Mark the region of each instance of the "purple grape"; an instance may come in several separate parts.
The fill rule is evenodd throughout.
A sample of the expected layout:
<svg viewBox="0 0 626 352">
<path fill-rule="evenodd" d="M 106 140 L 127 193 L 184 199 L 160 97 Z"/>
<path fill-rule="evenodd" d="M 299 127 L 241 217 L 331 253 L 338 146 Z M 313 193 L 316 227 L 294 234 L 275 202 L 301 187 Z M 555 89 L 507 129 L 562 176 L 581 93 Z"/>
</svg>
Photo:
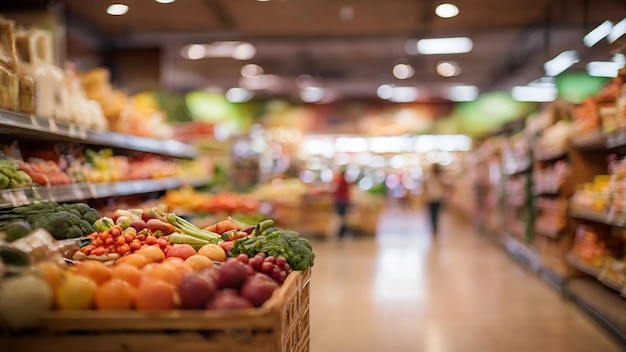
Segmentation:
<svg viewBox="0 0 626 352">
<path fill-rule="evenodd" d="M 257 257 L 254 257 L 249 259 L 248 263 L 254 270 L 259 271 L 261 268 L 262 263 L 263 263 L 261 259 Z"/>
<path fill-rule="evenodd" d="M 280 283 L 282 283 L 286 280 L 287 274 L 285 271 L 281 271 L 279 275 L 279 279 L 278 279 Z"/>
</svg>

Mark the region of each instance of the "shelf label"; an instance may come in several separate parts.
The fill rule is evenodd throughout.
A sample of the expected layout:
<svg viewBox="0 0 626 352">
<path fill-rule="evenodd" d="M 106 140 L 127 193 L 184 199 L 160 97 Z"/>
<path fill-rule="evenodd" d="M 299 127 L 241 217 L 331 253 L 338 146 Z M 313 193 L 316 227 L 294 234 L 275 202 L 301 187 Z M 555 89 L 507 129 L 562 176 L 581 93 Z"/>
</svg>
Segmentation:
<svg viewBox="0 0 626 352">
<path fill-rule="evenodd" d="M 75 124 L 71 123 L 69 124 L 68 125 L 68 135 L 72 138 L 76 138 L 77 136 L 78 130 L 77 132 L 77 127 Z"/>
<path fill-rule="evenodd" d="M 34 129 L 41 129 L 41 125 L 40 125 L 38 120 L 36 116 L 30 115 L 30 120 L 31 124 Z"/>
</svg>

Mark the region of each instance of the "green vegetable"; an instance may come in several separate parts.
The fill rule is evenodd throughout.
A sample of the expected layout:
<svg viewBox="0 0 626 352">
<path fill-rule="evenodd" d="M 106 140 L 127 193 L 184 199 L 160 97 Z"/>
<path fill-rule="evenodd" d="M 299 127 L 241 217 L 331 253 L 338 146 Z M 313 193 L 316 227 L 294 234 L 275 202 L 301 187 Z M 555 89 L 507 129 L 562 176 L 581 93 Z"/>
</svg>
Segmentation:
<svg viewBox="0 0 626 352">
<path fill-rule="evenodd" d="M 11 179 L 7 176 L 1 173 L 0 174 L 0 189 L 5 189 L 9 186 L 10 180 Z"/>
<path fill-rule="evenodd" d="M 30 264 L 30 260 L 29 255 L 17 249 L 0 244 L 0 258 L 5 264 L 9 265 L 26 266 Z"/>
<path fill-rule="evenodd" d="M 197 250 L 203 246 L 213 242 L 206 241 L 196 237 L 184 234 L 178 233 L 174 233 L 163 237 L 173 244 L 189 244 Z"/>
<path fill-rule="evenodd" d="M 115 226 L 115 224 L 112 219 L 107 217 L 105 217 L 98 219 L 94 224 L 95 230 L 98 232 L 104 232 L 109 229 Z"/>
<path fill-rule="evenodd" d="M 275 224 L 273 220 L 270 219 L 259 222 L 256 226 L 255 229 L 252 231 L 251 236 L 261 235 L 268 229 L 272 228 Z"/>
<path fill-rule="evenodd" d="M 22 220 L 16 220 L 7 224 L 4 228 L 4 232 L 6 233 L 8 242 L 12 242 L 25 236 L 32 231 L 30 225 L 26 221 Z"/>
<path fill-rule="evenodd" d="M 184 219 L 172 213 L 168 213 L 170 214 L 166 214 L 166 219 L 169 223 L 177 228 L 182 233 L 186 235 L 198 238 L 212 244 L 217 244 L 220 239 L 220 235 L 216 233 L 204 230 L 201 229 Z"/>
<path fill-rule="evenodd" d="M 301 271 L 313 266 L 315 256 L 312 250 L 312 247 L 309 241 L 303 238 L 295 231 L 277 231 L 267 236 L 277 233 L 288 243 L 292 251 L 293 255 L 291 258 L 286 258 L 291 267 L 295 270 Z"/>
</svg>

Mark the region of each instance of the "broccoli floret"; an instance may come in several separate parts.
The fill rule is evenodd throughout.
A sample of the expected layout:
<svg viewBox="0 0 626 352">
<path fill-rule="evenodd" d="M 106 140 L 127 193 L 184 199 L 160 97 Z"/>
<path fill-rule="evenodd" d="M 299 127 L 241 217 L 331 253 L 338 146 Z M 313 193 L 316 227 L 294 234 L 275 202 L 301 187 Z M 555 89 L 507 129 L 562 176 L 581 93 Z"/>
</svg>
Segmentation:
<svg viewBox="0 0 626 352">
<path fill-rule="evenodd" d="M 85 203 L 76 203 L 74 204 L 67 205 L 72 209 L 74 209 L 76 210 L 82 215 L 94 209 L 87 204 Z"/>
<path fill-rule="evenodd" d="M 92 208 L 91 209 L 83 213 L 82 214 L 82 219 L 90 223 L 90 224 L 94 224 L 100 217 L 98 211 Z"/>
<path fill-rule="evenodd" d="M 80 217 L 66 211 L 62 211 L 49 214 L 42 214 L 36 217 L 28 219 L 32 229 L 42 228 L 51 233 L 55 239 L 63 239 L 83 236 L 79 225 L 81 221 Z M 74 229 L 70 228 L 74 227 Z"/>
<path fill-rule="evenodd" d="M 83 236 L 83 232 L 80 227 L 76 225 L 73 225 L 69 227 L 63 238 L 67 239 L 72 238 L 76 238 L 81 237 Z"/>
<path fill-rule="evenodd" d="M 92 233 L 93 231 L 94 233 L 94 228 L 92 224 L 87 221 L 83 220 L 81 220 L 78 225 L 79 229 L 80 228 L 83 235 L 87 235 Z"/>
<path fill-rule="evenodd" d="M 315 256 L 312 250 L 312 247 L 309 241 L 303 238 L 295 231 L 282 231 L 278 232 L 282 238 L 289 246 L 293 254 L 290 258 L 286 258 L 291 267 L 295 270 L 301 271 L 314 265 L 314 260 Z"/>
</svg>

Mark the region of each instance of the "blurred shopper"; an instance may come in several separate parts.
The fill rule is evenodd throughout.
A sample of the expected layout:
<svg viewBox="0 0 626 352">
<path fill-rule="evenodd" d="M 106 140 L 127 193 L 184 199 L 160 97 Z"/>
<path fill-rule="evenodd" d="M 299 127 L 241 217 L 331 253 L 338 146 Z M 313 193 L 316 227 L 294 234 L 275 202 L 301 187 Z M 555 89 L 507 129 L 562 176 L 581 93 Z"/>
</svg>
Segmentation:
<svg viewBox="0 0 626 352">
<path fill-rule="evenodd" d="M 334 180 L 334 201 L 335 209 L 340 218 L 340 227 L 338 235 L 339 238 L 343 238 L 347 231 L 347 226 L 346 215 L 349 208 L 350 202 L 350 198 L 349 183 L 347 182 L 345 173 L 346 173 L 345 169 L 341 169 L 341 170 Z"/>
<path fill-rule="evenodd" d="M 439 214 L 441 209 L 444 197 L 444 184 L 442 180 L 441 168 L 438 164 L 434 164 L 429 172 L 425 174 L 424 184 L 424 188 L 427 198 L 432 231 L 433 235 L 438 235 L 438 230 Z"/>
</svg>

